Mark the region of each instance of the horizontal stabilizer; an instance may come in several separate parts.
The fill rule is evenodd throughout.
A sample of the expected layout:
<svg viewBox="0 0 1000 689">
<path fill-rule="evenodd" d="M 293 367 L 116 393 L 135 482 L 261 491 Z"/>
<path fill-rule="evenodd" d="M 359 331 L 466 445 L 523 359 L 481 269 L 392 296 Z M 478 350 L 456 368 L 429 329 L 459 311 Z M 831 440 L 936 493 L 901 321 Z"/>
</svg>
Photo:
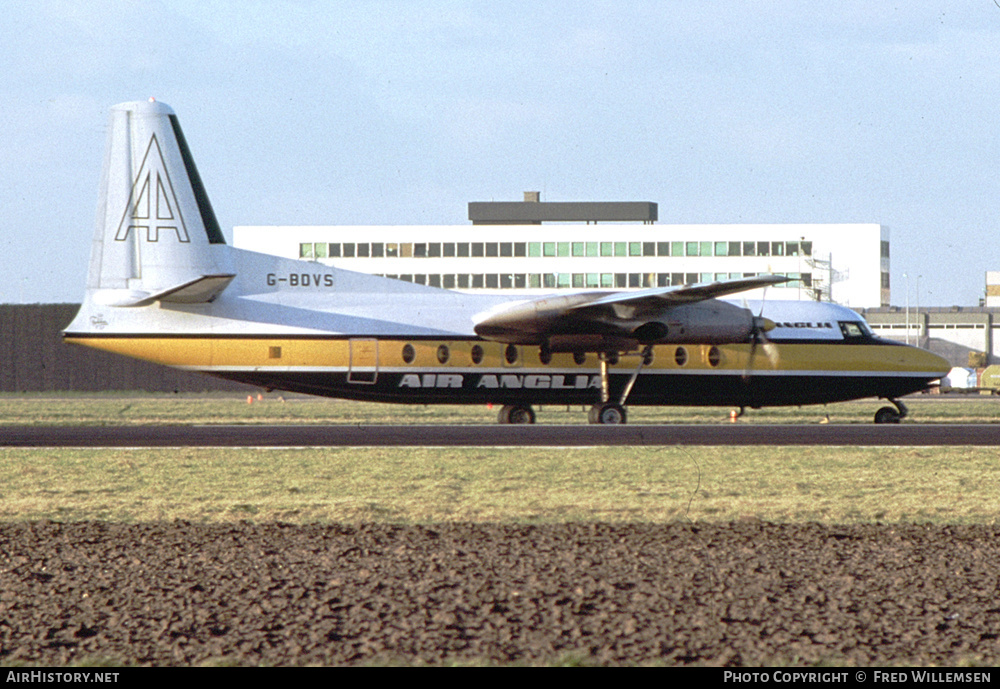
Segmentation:
<svg viewBox="0 0 1000 689">
<path fill-rule="evenodd" d="M 138 290 L 115 289 L 101 290 L 94 296 L 95 301 L 104 305 L 120 307 L 137 307 L 146 306 L 158 301 L 170 303 L 207 303 L 212 301 L 235 279 L 235 274 L 224 274 L 220 275 L 207 275 L 152 294 Z"/>
</svg>

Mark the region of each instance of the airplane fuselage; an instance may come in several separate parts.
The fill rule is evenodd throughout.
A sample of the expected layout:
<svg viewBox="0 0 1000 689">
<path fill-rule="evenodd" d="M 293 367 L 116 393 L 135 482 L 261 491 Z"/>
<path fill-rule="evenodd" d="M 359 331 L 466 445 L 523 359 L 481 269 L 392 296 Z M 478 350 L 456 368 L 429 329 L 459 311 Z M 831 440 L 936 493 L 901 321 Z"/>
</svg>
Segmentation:
<svg viewBox="0 0 1000 689">
<path fill-rule="evenodd" d="M 591 404 L 600 398 L 599 358 L 596 352 L 547 352 L 541 347 L 483 340 L 471 328 L 478 314 L 517 300 L 501 295 L 468 295 L 340 270 L 317 263 L 295 261 L 219 246 L 238 277 L 212 304 L 161 304 L 132 308 L 101 307 L 98 299 L 89 300 L 65 335 L 66 341 L 266 388 L 348 399 L 421 404 Z M 858 313 L 830 303 L 776 301 L 744 304 L 734 301 L 724 303 L 762 315 L 776 324 L 768 334 L 772 351 L 754 351 L 748 342 L 655 344 L 627 399 L 630 405 L 729 405 L 754 407 L 824 403 L 867 397 L 893 398 L 918 391 L 940 375 L 940 359 L 928 352 L 874 337 Z M 610 394 L 617 398 L 640 363 L 640 348 L 609 362 Z"/>
</svg>

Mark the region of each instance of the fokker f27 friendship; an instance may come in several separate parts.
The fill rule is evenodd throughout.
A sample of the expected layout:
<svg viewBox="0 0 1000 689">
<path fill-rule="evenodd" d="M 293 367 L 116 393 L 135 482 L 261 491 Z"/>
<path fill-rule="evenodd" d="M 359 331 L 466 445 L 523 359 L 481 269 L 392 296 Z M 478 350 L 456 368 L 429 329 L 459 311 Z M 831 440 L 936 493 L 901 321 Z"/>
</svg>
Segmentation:
<svg viewBox="0 0 1000 689">
<path fill-rule="evenodd" d="M 724 405 L 738 408 L 816 404 L 875 396 L 892 402 L 875 414 L 875 422 L 898 422 L 907 412 L 899 397 L 920 390 L 949 371 L 948 362 L 927 351 L 876 338 L 857 312 L 829 303 L 778 301 L 746 303 L 719 298 L 786 281 L 777 276 L 632 291 L 591 291 L 534 298 L 466 294 L 228 247 L 174 112 L 153 99 L 113 106 L 85 299 L 63 336 L 69 342 L 272 389 L 351 399 L 403 403 L 492 403 L 500 406 L 501 423 L 534 423 L 533 404 L 590 405 L 590 423 L 624 424 L 627 405 Z"/>
</svg>

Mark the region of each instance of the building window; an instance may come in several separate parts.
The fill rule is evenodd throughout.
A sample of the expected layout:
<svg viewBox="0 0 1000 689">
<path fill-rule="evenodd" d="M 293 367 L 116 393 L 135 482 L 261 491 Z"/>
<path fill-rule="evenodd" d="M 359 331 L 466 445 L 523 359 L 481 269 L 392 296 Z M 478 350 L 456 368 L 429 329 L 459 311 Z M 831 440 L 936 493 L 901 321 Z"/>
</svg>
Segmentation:
<svg viewBox="0 0 1000 689">
<path fill-rule="evenodd" d="M 470 257 L 470 247 L 469 243 L 458 243 L 456 246 L 456 253 L 458 257 Z"/>
<path fill-rule="evenodd" d="M 770 256 L 770 243 L 768 242 L 762 241 L 757 243 L 757 256 Z"/>
<path fill-rule="evenodd" d="M 442 243 L 442 255 L 445 257 L 455 257 L 456 253 L 456 247 L 455 243 Z"/>
<path fill-rule="evenodd" d="M 371 243 L 371 256 L 374 258 L 382 258 L 384 255 L 384 243 Z"/>
<path fill-rule="evenodd" d="M 357 257 L 370 257 L 370 244 L 366 243 L 357 243 Z"/>
<path fill-rule="evenodd" d="M 301 243 L 300 246 L 299 259 L 313 259 L 313 243 Z"/>
</svg>

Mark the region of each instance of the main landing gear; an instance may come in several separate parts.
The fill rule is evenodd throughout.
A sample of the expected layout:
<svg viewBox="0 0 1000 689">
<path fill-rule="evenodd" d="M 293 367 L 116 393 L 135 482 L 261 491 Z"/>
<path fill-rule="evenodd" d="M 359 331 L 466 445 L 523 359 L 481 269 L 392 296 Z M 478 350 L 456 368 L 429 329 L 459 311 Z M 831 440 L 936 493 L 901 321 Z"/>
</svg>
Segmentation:
<svg viewBox="0 0 1000 689">
<path fill-rule="evenodd" d="M 592 424 L 625 424 L 627 419 L 625 404 L 643 367 L 652 362 L 653 345 L 647 345 L 639 355 L 640 362 L 630 378 L 617 402 L 611 401 L 610 386 L 609 364 L 616 361 L 619 355 L 615 353 L 603 353 L 599 355 L 601 384 L 601 399 L 600 403 L 592 407 L 588 414 L 588 421 Z"/>
<path fill-rule="evenodd" d="M 896 399 L 888 399 L 889 402 L 893 404 L 895 408 L 886 406 L 879 409 L 874 416 L 874 423 L 879 424 L 897 424 L 908 415 L 908 410 L 902 402 Z"/>
<path fill-rule="evenodd" d="M 643 367 L 649 365 L 652 361 L 653 345 L 648 345 L 638 354 L 640 362 L 622 391 L 618 401 L 611 401 L 609 365 L 617 362 L 619 356 L 629 356 L 629 354 L 611 352 L 599 354 L 601 386 L 601 401 L 588 411 L 588 419 L 591 424 L 605 424 L 610 425 L 625 424 L 627 419 L 625 404 Z M 503 406 L 498 413 L 498 423 L 503 424 L 534 424 L 536 419 L 534 411 L 530 405 L 515 404 Z"/>
</svg>

